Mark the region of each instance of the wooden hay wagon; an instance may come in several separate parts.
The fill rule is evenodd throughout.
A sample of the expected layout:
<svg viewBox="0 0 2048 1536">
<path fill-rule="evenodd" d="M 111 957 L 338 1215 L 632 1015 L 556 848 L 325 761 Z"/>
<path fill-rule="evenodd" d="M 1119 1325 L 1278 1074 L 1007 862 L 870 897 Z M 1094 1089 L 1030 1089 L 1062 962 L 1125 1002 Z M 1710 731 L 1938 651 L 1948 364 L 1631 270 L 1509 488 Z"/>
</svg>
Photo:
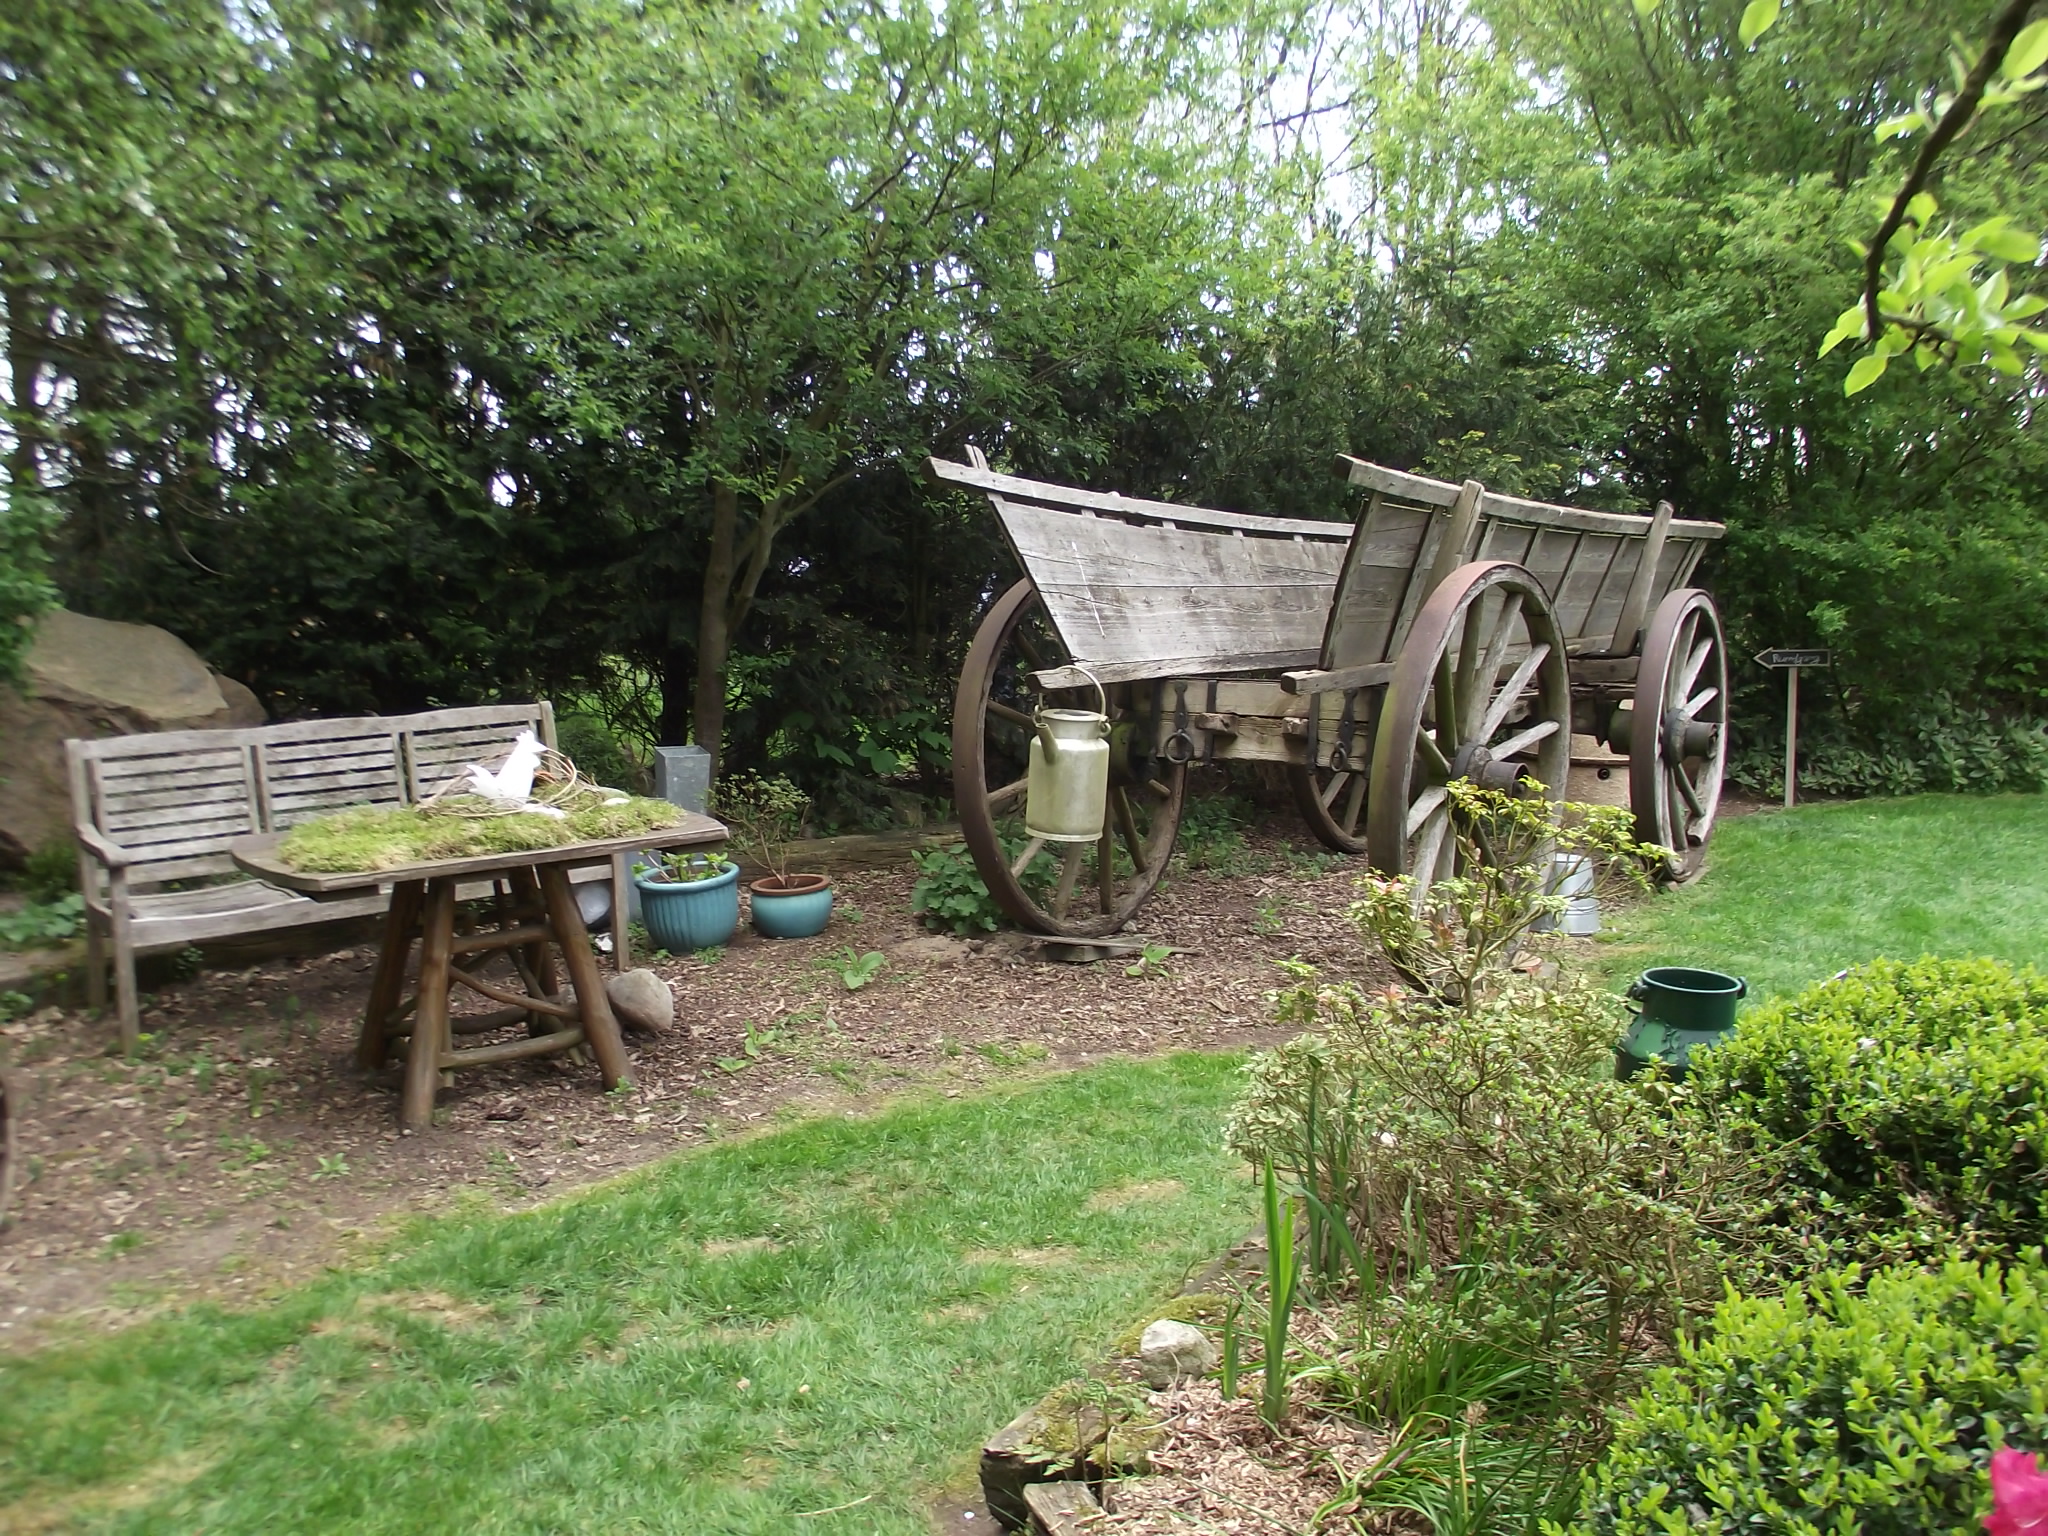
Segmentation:
<svg viewBox="0 0 2048 1536">
<path fill-rule="evenodd" d="M 1575 509 L 1498 495 L 1472 480 L 1458 486 L 1340 456 L 1337 471 L 1367 494 L 1356 525 L 1252 516 L 1076 489 L 994 473 L 976 452 L 973 464 L 928 461 L 932 480 L 987 496 L 1026 575 L 992 604 L 973 640 L 958 683 L 953 733 L 955 796 L 965 841 L 995 900 L 1025 930 L 1074 938 L 1110 934 L 1128 921 L 1165 873 L 1182 813 L 1189 764 L 1237 760 L 1285 764 L 1306 823 L 1323 844 L 1428 882 L 1451 874 L 1455 855 L 1445 785 L 1461 777 L 1495 789 L 1538 782 L 1552 798 L 1563 792 L 1574 731 L 1627 756 L 1637 836 L 1668 849 L 1667 876 L 1683 880 L 1698 870 L 1713 824 L 1726 754 L 1727 666 L 1722 629 L 1711 597 L 1686 584 L 1722 524 L 1677 520 L 1666 502 L 1651 517 Z M 1109 804 L 1096 842 L 1047 844 L 1022 832 L 1027 751 L 1039 707 L 1096 707 L 1098 684 L 1111 722 Z"/>
</svg>

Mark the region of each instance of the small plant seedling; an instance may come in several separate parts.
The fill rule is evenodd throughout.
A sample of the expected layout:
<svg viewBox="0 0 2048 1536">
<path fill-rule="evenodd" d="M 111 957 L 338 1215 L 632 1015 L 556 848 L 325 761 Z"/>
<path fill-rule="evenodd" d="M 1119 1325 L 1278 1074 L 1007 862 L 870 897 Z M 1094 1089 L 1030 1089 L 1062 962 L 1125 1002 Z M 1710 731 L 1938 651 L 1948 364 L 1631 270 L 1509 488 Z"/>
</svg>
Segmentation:
<svg viewBox="0 0 2048 1536">
<path fill-rule="evenodd" d="M 824 963 L 827 969 L 839 977 L 845 989 L 850 992 L 862 989 L 880 972 L 885 963 L 885 956 L 879 951 L 859 952 L 852 946 L 847 946 L 827 958 Z"/>
<path fill-rule="evenodd" d="M 1032 1062 L 1044 1060 L 1050 1056 L 1050 1049 L 1042 1043 L 1030 1041 L 1005 1042 L 1000 1040 L 978 1043 L 973 1049 L 993 1065 L 1003 1068 L 1016 1068 Z"/>
<path fill-rule="evenodd" d="M 1272 896 L 1259 903 L 1253 925 L 1255 932 L 1264 937 L 1277 936 L 1285 930 L 1286 920 L 1279 897 Z"/>
<path fill-rule="evenodd" d="M 864 914 L 860 908 L 850 903 L 846 903 L 839 906 L 837 910 L 841 918 L 850 924 L 859 925 L 864 919 Z"/>
<path fill-rule="evenodd" d="M 692 958 L 705 965 L 717 964 L 725 956 L 725 949 L 721 946 L 706 946 L 693 952 Z"/>
<path fill-rule="evenodd" d="M 219 1145 L 228 1156 L 229 1163 L 247 1167 L 252 1167 L 269 1159 L 273 1154 L 272 1148 L 255 1136 L 222 1135 Z"/>
<path fill-rule="evenodd" d="M 1137 962 L 1125 968 L 1125 975 L 1136 978 L 1145 978 L 1168 975 L 1166 962 L 1173 952 L 1170 946 L 1155 942 L 1149 942 L 1144 945 Z"/>
<path fill-rule="evenodd" d="M 309 1175 L 310 1179 L 317 1181 L 348 1176 L 351 1170 L 345 1154 L 336 1154 L 318 1156 L 318 1167 Z"/>
<path fill-rule="evenodd" d="M 142 1234 L 132 1231 L 122 1231 L 112 1234 L 106 1241 L 106 1252 L 110 1257 L 122 1255 L 141 1247 L 144 1241 Z"/>
</svg>

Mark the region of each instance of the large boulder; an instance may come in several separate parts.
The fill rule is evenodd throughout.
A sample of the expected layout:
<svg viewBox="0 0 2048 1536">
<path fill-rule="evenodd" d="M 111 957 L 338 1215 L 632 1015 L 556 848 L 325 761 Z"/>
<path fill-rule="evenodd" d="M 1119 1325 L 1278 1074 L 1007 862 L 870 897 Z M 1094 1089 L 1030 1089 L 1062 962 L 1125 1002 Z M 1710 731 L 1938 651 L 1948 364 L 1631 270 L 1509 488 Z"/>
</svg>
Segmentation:
<svg viewBox="0 0 2048 1536">
<path fill-rule="evenodd" d="M 256 725 L 266 716 L 250 689 L 211 670 L 189 646 L 162 628 L 93 618 L 59 609 L 42 616 L 27 655 L 21 689 L 0 685 L 0 864 L 17 863 L 37 847 L 69 832 L 71 817 L 62 743 L 66 740 L 158 731 Z"/>
</svg>

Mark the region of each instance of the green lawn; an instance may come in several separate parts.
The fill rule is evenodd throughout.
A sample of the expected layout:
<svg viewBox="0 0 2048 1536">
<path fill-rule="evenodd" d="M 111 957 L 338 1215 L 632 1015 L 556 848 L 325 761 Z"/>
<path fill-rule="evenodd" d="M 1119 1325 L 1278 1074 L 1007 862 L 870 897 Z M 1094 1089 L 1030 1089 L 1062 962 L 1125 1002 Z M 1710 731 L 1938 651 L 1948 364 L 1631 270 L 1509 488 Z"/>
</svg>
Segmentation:
<svg viewBox="0 0 2048 1536">
<path fill-rule="evenodd" d="M 926 1533 L 920 1496 L 967 1473 L 978 1442 L 1019 1408 L 1101 1354 L 1118 1333 L 1251 1225 L 1249 1182 L 1220 1146 L 1219 1124 L 1240 1083 L 1235 1057 L 1187 1055 L 1054 1077 L 971 1098 L 911 1102 L 867 1120 L 826 1119 L 682 1156 L 588 1196 L 520 1216 L 478 1216 L 427 1224 L 381 1267 L 323 1279 L 250 1311 L 197 1310 L 100 1342 L 0 1362 L 0 1526 L 32 1529 L 405 1532 Z"/>
<path fill-rule="evenodd" d="M 1747 977 L 1752 997 L 1793 993 L 1842 969 L 1880 956 L 1987 955 L 2022 964 L 2048 962 L 2048 796 L 1929 796 L 1818 805 L 1724 820 L 1715 832 L 1707 873 L 1693 884 L 1621 912 L 1605 939 L 1602 958 L 1617 979 L 1661 963 L 1697 965 Z"/>
</svg>

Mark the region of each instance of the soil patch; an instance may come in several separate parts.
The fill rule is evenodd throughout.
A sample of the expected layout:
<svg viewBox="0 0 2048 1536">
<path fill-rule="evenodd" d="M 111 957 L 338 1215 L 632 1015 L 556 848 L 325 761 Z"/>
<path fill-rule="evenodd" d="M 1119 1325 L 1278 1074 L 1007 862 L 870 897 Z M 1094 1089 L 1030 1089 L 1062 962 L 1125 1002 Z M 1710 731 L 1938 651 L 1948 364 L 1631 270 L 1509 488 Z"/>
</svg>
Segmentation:
<svg viewBox="0 0 2048 1536">
<path fill-rule="evenodd" d="M 628 1036 L 636 1089 L 604 1096 L 594 1068 L 557 1057 L 464 1071 L 443 1091 L 431 1130 L 402 1138 L 395 1127 L 398 1073 L 358 1074 L 351 1058 L 375 952 L 365 948 L 206 974 L 155 993 L 143 1011 L 148 1044 L 135 1061 L 115 1056 L 112 1022 L 51 1008 L 0 1026 L 0 1056 L 20 1123 L 15 1207 L 0 1237 L 0 1348 L 26 1348 L 65 1328 L 107 1328 L 199 1299 L 235 1304 L 376 1250 L 421 1212 L 526 1207 L 706 1141 L 809 1113 L 860 1113 L 909 1086 L 957 1094 L 1012 1076 L 1124 1055 L 1268 1045 L 1281 1039 L 1264 999 L 1293 955 L 1349 975 L 1385 974 L 1342 914 L 1362 864 L 1307 856 L 1296 828 L 1252 835 L 1224 872 L 1177 871 L 1139 916 L 1143 936 L 1176 950 L 1164 966 L 1133 977 L 1119 960 L 1082 965 L 1049 962 L 1008 934 L 970 943 L 922 931 L 908 909 L 915 872 L 907 865 L 841 873 L 834 924 L 816 940 L 766 941 L 744 932 L 714 960 L 655 960 L 679 996 L 679 1028 L 669 1036 Z M 879 975 L 851 993 L 825 961 L 848 946 L 887 957 Z M 1101 1192 L 1103 1201 L 1166 1198 L 1170 1192 L 1130 1188 Z"/>
</svg>

